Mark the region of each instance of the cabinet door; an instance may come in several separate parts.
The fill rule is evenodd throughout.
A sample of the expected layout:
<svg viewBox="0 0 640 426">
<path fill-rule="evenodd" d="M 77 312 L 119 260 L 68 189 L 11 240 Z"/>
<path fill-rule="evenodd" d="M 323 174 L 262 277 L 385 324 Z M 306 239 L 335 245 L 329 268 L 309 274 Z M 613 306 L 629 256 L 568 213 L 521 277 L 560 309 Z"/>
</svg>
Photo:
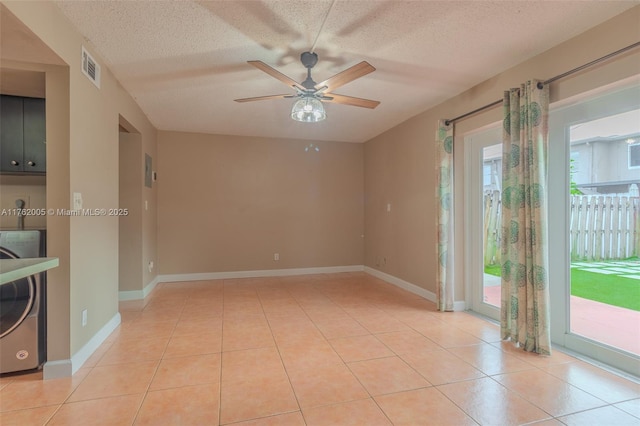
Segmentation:
<svg viewBox="0 0 640 426">
<path fill-rule="evenodd" d="M 23 170 L 26 172 L 46 172 L 46 138 L 45 99 L 33 98 L 24 98 L 23 112 L 24 116 L 24 123 L 23 127 L 24 137 L 24 154 L 23 158 L 24 162 Z"/>
<path fill-rule="evenodd" d="M 15 172 L 23 170 L 23 99 L 19 97 L 3 95 L 0 98 L 0 171 L 7 172 Z"/>
</svg>

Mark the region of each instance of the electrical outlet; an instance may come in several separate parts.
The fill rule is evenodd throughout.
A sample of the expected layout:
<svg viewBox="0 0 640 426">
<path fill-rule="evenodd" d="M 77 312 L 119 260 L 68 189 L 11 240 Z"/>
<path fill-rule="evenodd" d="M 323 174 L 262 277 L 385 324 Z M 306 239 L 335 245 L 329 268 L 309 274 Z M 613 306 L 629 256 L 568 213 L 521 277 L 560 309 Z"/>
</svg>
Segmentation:
<svg viewBox="0 0 640 426">
<path fill-rule="evenodd" d="M 279 261 L 280 258 L 279 253 L 274 253 L 274 261 Z"/>
<path fill-rule="evenodd" d="M 88 320 L 88 313 L 87 309 L 86 309 L 82 311 L 82 325 L 84 328 L 87 324 Z"/>
<path fill-rule="evenodd" d="M 152 272 L 152 271 L 154 267 L 154 263 L 153 261 L 149 261 L 148 266 L 148 271 L 151 272 Z"/>
</svg>

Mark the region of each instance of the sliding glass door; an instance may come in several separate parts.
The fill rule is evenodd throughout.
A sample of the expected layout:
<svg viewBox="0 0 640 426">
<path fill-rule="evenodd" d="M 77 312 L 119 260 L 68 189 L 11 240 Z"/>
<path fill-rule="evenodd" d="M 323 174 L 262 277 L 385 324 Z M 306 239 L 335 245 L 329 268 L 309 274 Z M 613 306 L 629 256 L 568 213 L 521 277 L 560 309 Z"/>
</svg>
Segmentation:
<svg viewBox="0 0 640 426">
<path fill-rule="evenodd" d="M 629 81 L 551 106 L 548 162 L 549 262 L 552 343 L 640 376 L 640 77 Z M 499 319 L 500 299 L 500 251 L 501 122 L 465 136 L 465 279 L 469 305 L 472 310 L 495 319 Z"/>
<path fill-rule="evenodd" d="M 465 209 L 467 236 L 469 243 L 466 247 L 470 267 L 466 269 L 468 290 L 471 295 L 471 308 L 475 311 L 494 319 L 499 320 L 501 289 L 500 244 L 500 220 L 502 172 L 502 158 L 501 127 L 493 126 L 486 130 L 471 134 L 465 137 L 465 150 L 468 154 L 466 161 L 466 174 L 465 191 L 469 208 Z"/>
<path fill-rule="evenodd" d="M 632 82 L 603 92 L 583 95 L 579 100 L 553 108 L 550 117 L 549 186 L 549 214 L 552 340 L 556 343 L 635 374 L 640 374 L 640 200 L 638 192 L 640 181 L 640 141 L 640 85 Z"/>
</svg>

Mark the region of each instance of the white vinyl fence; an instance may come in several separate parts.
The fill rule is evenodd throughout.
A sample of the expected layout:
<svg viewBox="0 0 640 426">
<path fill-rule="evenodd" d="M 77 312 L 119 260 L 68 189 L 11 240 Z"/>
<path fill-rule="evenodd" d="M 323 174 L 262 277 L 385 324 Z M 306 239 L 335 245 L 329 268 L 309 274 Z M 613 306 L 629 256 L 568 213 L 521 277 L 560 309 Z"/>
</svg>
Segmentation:
<svg viewBox="0 0 640 426">
<path fill-rule="evenodd" d="M 572 261 L 594 261 L 623 259 L 635 256 L 640 256 L 640 197 L 572 195 L 570 201 L 570 248 Z M 484 197 L 484 257 L 485 265 L 495 265 L 500 263 L 500 236 L 501 228 L 500 221 L 501 199 L 499 191 L 487 191 Z"/>
</svg>

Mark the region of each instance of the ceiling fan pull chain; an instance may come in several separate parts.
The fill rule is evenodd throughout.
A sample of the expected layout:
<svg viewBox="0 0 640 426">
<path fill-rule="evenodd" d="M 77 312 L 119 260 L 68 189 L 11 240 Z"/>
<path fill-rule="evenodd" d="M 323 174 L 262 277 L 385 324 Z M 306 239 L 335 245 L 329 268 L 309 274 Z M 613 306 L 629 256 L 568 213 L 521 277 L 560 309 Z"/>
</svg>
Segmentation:
<svg viewBox="0 0 640 426">
<path fill-rule="evenodd" d="M 337 0 L 333 0 L 332 4 L 328 10 L 326 15 L 323 21 L 316 37 L 312 46 L 310 50 L 311 53 L 314 53 L 318 40 L 326 22 L 328 17 L 336 3 L 337 3 Z"/>
</svg>

